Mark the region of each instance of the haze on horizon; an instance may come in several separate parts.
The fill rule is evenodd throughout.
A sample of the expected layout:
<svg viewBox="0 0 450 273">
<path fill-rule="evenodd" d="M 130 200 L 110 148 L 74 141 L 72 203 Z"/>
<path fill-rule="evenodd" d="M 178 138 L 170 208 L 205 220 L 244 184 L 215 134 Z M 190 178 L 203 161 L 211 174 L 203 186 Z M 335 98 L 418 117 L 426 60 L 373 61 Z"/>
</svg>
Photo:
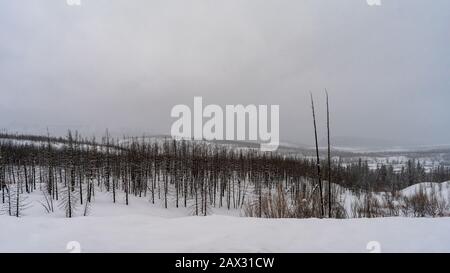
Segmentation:
<svg viewBox="0 0 450 273">
<path fill-rule="evenodd" d="M 82 6 L 69 6 L 63 1 L 8 1 L 0 2 L 0 129 L 43 133 L 48 126 L 52 134 L 63 134 L 68 129 L 76 129 L 85 134 L 102 133 L 106 128 L 119 134 L 169 134 L 172 121 L 170 110 L 176 104 L 193 105 L 193 96 L 202 96 L 206 104 L 280 104 L 280 137 L 283 142 L 312 143 L 313 137 L 309 92 L 315 95 L 320 138 L 325 134 L 325 87 L 330 92 L 332 135 L 389 140 L 407 145 L 450 143 L 450 2 L 446 0 L 382 0 L 381 7 L 369 7 L 365 0 L 334 1 L 330 0 L 271 0 L 217 1 L 81 0 Z"/>
</svg>

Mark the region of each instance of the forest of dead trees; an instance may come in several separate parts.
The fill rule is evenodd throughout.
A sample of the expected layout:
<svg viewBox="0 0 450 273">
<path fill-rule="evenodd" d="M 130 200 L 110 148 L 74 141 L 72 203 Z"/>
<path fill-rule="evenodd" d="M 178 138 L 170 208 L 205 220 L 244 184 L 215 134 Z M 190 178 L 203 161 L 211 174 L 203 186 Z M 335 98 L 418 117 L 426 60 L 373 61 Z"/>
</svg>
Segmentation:
<svg viewBox="0 0 450 273">
<path fill-rule="evenodd" d="M 367 192 L 389 192 L 394 193 L 403 188 L 424 181 L 440 182 L 450 180 L 450 169 L 442 167 L 426 172 L 420 162 L 410 160 L 401 171 L 394 171 L 393 167 L 384 165 L 374 170 L 370 169 L 367 163 L 362 161 L 344 166 L 338 161 L 320 162 L 320 166 L 329 166 L 320 170 L 325 181 L 332 179 L 331 191 L 327 183 L 323 183 L 323 190 L 317 190 L 317 161 L 309 159 L 274 153 L 261 152 L 253 149 L 233 149 L 229 147 L 203 142 L 167 139 L 156 139 L 152 141 L 144 138 L 112 139 L 107 134 L 100 141 L 83 139 L 79 134 L 69 132 L 66 138 L 57 138 L 37 136 L 32 139 L 27 136 L 0 134 L 0 180 L 2 213 L 19 217 L 29 204 L 26 200 L 28 194 L 34 191 L 41 191 L 43 196 L 42 206 L 50 213 L 58 208 L 64 210 L 67 217 L 73 217 L 76 207 L 79 215 L 87 215 L 98 191 L 110 193 L 112 203 L 119 202 L 130 203 L 130 195 L 148 199 L 150 203 L 160 202 L 165 207 L 189 207 L 194 215 L 207 215 L 211 208 L 242 209 L 247 216 L 264 217 L 335 217 L 340 218 L 353 216 L 345 213 L 338 198 L 339 192 L 345 189 L 356 193 Z M 362 212 L 354 213 L 354 217 L 374 216 L 366 200 L 359 208 Z"/>
</svg>

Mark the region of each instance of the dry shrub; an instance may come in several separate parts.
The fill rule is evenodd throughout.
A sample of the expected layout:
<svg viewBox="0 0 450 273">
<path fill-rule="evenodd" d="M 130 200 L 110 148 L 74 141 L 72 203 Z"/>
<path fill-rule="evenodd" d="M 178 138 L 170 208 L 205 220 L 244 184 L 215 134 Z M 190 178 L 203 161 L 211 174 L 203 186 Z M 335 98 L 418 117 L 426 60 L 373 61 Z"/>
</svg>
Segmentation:
<svg viewBox="0 0 450 273">
<path fill-rule="evenodd" d="M 290 214 L 291 214 L 285 191 L 284 190 L 281 183 L 277 187 L 276 193 L 269 192 L 262 195 L 261 202 L 255 201 L 248 203 L 244 206 L 244 215 L 250 217 L 259 217 L 261 211 L 261 217 L 266 218 L 290 218 Z"/>
<path fill-rule="evenodd" d="M 251 203 L 247 203 L 244 207 L 244 215 L 248 217 L 259 217 L 261 211 L 261 217 L 266 218 L 305 218 L 320 217 L 320 205 L 319 197 L 316 193 L 316 187 L 303 187 L 296 193 L 294 198 L 289 198 L 289 197 L 281 182 L 277 187 L 276 191 L 263 194 L 261 200 L 261 204 L 258 200 Z M 347 216 L 344 207 L 339 203 L 337 198 L 338 194 L 333 194 L 332 218 L 346 218 Z M 328 204 L 324 204 L 326 208 Z"/>
<path fill-rule="evenodd" d="M 382 203 L 378 200 L 378 198 L 371 193 L 367 193 L 367 194 L 362 195 L 362 197 L 357 199 L 351 206 L 352 212 L 352 216 L 355 218 L 368 218 L 381 217 L 385 216 L 385 215 Z"/>
<path fill-rule="evenodd" d="M 421 186 L 411 197 L 404 196 L 402 200 L 402 211 L 404 216 L 423 217 L 441 217 L 449 215 L 450 206 L 448 202 L 443 198 L 437 194 L 433 187 L 430 192 L 431 193 L 427 193 L 425 189 Z"/>
</svg>

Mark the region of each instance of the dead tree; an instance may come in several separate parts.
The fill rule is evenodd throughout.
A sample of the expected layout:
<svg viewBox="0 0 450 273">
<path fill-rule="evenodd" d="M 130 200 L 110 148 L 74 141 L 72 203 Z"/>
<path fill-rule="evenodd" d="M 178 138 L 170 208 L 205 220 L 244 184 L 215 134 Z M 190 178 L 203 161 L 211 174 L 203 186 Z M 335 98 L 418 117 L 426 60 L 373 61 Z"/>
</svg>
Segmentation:
<svg viewBox="0 0 450 273">
<path fill-rule="evenodd" d="M 65 211 L 66 217 L 71 218 L 74 216 L 74 212 L 76 209 L 76 205 L 78 201 L 76 195 L 73 194 L 73 187 L 71 182 L 67 183 L 67 187 L 61 192 L 63 196 L 60 201 L 59 206 L 59 207 Z"/>
<path fill-rule="evenodd" d="M 324 214 L 323 193 L 321 175 L 320 161 L 318 143 L 317 131 L 316 120 L 314 104 L 312 93 L 310 93 L 312 110 L 315 139 L 316 154 L 317 164 L 316 162 L 317 170 L 318 183 L 319 189 L 320 199 L 320 203 L 321 217 L 325 216 L 324 215 Z"/>
<path fill-rule="evenodd" d="M 330 131 L 330 125 L 329 104 L 329 99 L 328 92 L 325 88 L 326 95 L 327 115 L 327 129 L 328 159 L 328 217 L 331 218 L 332 212 L 332 200 L 331 196 L 332 192 L 331 179 L 331 152 Z"/>
</svg>

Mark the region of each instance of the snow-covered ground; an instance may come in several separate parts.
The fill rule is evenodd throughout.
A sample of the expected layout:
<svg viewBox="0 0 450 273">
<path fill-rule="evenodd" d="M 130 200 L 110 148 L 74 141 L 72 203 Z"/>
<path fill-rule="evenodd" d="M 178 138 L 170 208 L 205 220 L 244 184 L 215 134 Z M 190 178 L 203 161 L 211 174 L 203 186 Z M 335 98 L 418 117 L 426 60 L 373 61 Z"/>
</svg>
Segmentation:
<svg viewBox="0 0 450 273">
<path fill-rule="evenodd" d="M 80 244 L 82 252 L 370 252 L 367 246 L 379 246 L 382 252 L 450 252 L 450 218 L 403 218 L 347 219 L 343 220 L 325 219 L 263 219 L 240 217 L 238 210 L 213 209 L 213 214 L 205 217 L 188 216 L 191 209 L 177 208 L 164 209 L 160 203 L 152 205 L 147 198 L 131 198 L 130 205 L 126 206 L 120 197 L 117 204 L 112 204 L 110 195 L 98 192 L 89 217 L 80 216 L 82 208 L 76 217 L 70 219 L 64 218 L 62 210 L 51 214 L 46 214 L 43 208 L 38 204 L 40 193 L 35 191 L 30 197 L 33 206 L 26 210 L 23 217 L 17 218 L 4 215 L 0 216 L 0 252 L 70 252 L 65 248 L 69 242 L 75 241 Z"/>
<path fill-rule="evenodd" d="M 80 217 L 71 219 L 55 218 L 50 219 L 34 217 L 24 218 L 2 217 L 1 222 L 2 230 L 0 234 L 0 252 L 66 252 L 66 244 L 71 241 L 79 241 L 82 252 L 287 252 L 368 252 L 367 245 L 373 241 L 378 242 L 382 252 L 450 252 L 450 218 L 389 218 L 334 220 L 304 219 L 261 219 L 214 215 L 205 217 L 187 217 L 171 218 L 135 214 L 119 216 L 97 217 Z"/>
</svg>

